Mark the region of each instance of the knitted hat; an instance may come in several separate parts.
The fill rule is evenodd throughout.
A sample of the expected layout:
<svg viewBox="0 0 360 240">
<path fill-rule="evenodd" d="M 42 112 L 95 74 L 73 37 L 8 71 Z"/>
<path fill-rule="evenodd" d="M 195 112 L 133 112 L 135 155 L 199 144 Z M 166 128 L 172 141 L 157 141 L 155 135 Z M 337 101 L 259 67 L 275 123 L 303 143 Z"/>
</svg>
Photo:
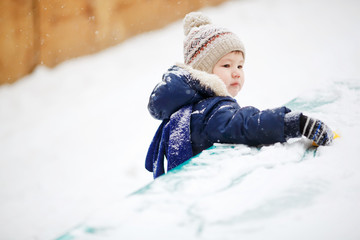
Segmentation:
<svg viewBox="0 0 360 240">
<path fill-rule="evenodd" d="M 214 66 L 223 56 L 233 51 L 240 50 L 245 56 L 245 50 L 243 45 L 239 38 L 233 33 L 223 28 L 212 25 L 210 19 L 201 13 L 199 12 L 191 12 L 185 16 L 183 23 L 185 36 L 184 43 L 184 60 L 185 64 L 189 65 L 195 69 L 211 73 Z"/>
</svg>

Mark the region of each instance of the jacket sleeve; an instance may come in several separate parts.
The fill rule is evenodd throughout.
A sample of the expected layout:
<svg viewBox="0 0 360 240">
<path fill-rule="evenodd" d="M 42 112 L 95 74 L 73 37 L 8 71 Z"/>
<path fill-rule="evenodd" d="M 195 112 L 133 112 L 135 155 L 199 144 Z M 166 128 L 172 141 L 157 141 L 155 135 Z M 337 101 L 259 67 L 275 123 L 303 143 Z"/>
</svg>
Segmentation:
<svg viewBox="0 0 360 240">
<path fill-rule="evenodd" d="M 285 107 L 261 111 L 253 107 L 248 107 L 240 108 L 236 101 L 231 99 L 224 99 L 213 106 L 207 111 L 206 122 L 204 130 L 210 141 L 214 142 L 245 144 L 255 146 L 265 144 L 272 144 L 278 142 L 284 142 L 288 139 L 285 133 L 285 115 L 291 111 L 291 110 Z"/>
</svg>

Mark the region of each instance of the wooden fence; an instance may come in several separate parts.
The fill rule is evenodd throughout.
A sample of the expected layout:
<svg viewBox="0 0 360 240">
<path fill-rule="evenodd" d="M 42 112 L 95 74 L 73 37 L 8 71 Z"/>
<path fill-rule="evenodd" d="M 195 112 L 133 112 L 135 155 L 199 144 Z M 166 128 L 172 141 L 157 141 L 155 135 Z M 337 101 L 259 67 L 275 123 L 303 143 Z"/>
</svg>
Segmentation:
<svg viewBox="0 0 360 240">
<path fill-rule="evenodd" d="M 130 37 L 145 31 L 160 28 L 171 22 L 184 17 L 186 13 L 206 6 L 218 4 L 226 0 L 0 0 L 0 84 L 11 83 L 31 72 L 38 64 L 43 64 L 49 67 L 54 67 L 59 63 L 68 59 L 97 52 L 107 47 L 117 44 Z"/>
</svg>

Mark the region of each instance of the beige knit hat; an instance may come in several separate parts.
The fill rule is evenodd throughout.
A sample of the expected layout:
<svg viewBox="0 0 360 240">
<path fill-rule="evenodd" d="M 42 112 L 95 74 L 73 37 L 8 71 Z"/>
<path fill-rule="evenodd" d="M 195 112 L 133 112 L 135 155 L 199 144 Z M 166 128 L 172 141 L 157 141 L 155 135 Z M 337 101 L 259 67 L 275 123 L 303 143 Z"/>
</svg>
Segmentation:
<svg viewBox="0 0 360 240">
<path fill-rule="evenodd" d="M 230 52 L 237 50 L 243 52 L 245 57 L 245 50 L 243 44 L 235 34 L 223 28 L 212 25 L 210 19 L 201 13 L 199 12 L 191 12 L 185 16 L 183 21 L 185 38 L 184 41 L 184 63 L 196 69 L 210 73 L 211 73 L 214 66 L 221 58 Z"/>
</svg>

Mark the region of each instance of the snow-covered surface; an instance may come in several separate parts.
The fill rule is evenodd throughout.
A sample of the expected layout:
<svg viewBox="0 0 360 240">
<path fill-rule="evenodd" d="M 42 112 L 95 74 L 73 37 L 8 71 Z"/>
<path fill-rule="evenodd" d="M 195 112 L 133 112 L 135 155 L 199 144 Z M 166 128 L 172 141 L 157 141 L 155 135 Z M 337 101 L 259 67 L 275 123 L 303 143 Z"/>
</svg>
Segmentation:
<svg viewBox="0 0 360 240">
<path fill-rule="evenodd" d="M 357 225 L 360 220 L 360 176 L 357 172 L 360 165 L 358 158 L 354 157 L 353 151 L 345 151 L 346 148 L 356 149 L 360 146 L 359 142 L 353 141 L 353 136 L 360 133 L 359 128 L 354 129 L 353 124 L 360 116 L 360 110 L 356 107 L 360 99 L 360 82 L 351 80 L 344 80 L 340 82 L 331 82 L 323 89 L 314 89 L 304 96 L 294 99 L 286 105 L 290 107 L 329 119 L 333 126 L 341 125 L 341 139 L 335 139 L 331 147 L 313 147 L 310 141 L 304 138 L 292 139 L 288 143 L 259 147 L 250 147 L 242 145 L 218 144 L 195 157 L 127 197 L 98 211 L 61 236 L 56 240 L 81 239 L 91 240 L 134 239 L 175 239 L 256 239 L 261 240 L 265 237 L 271 239 L 360 239 L 360 233 L 357 229 Z"/>
<path fill-rule="evenodd" d="M 254 0 L 250 1 L 230 1 L 216 8 L 208 8 L 203 10 L 216 24 L 229 28 L 240 36 L 246 47 L 245 86 L 237 99 L 242 106 L 251 105 L 264 109 L 279 106 L 298 96 L 314 98 L 314 88 L 319 89 L 328 84 L 339 91 L 326 92 L 329 86 L 325 87 L 320 102 L 334 98 L 339 101 L 311 113 L 339 131 L 342 136 L 333 146 L 319 149 L 315 161 L 304 161 L 299 164 L 280 164 L 288 157 L 297 156 L 301 148 L 299 144 L 271 146 L 266 152 L 277 164 L 275 169 L 261 168 L 250 178 L 223 194 L 209 194 L 230 181 L 224 174 L 212 181 L 214 187 L 196 175 L 202 171 L 216 174 L 216 169 L 198 166 L 191 179 L 198 187 L 202 181 L 202 189 L 193 189 L 191 183 L 176 195 L 179 199 L 161 211 L 154 221 L 167 217 L 167 226 L 171 226 L 171 217 L 181 212 L 182 198 L 192 194 L 209 201 L 202 202 L 193 214 L 202 214 L 207 222 L 220 222 L 223 227 L 209 225 L 203 235 L 191 235 L 200 225 L 181 221 L 182 226 L 193 227 L 194 231 L 185 231 L 181 228 L 167 229 L 164 234 L 172 232 L 173 236 L 201 236 L 205 239 L 216 239 L 224 231 L 231 228 L 231 223 L 221 220 L 243 212 L 241 220 L 244 227 L 228 234 L 230 240 L 240 232 L 246 232 L 248 239 L 278 238 L 319 239 L 359 239 L 358 227 L 360 206 L 359 161 L 359 93 L 353 90 L 360 86 L 360 33 L 358 29 L 360 5 L 359 1 L 323 0 L 316 1 L 306 0 Z M 91 218 L 99 225 L 117 221 L 120 215 L 125 219 L 135 216 L 131 205 L 136 206 L 142 197 L 124 197 L 152 181 L 152 174 L 143 169 L 147 149 L 159 122 L 151 118 L 146 109 L 149 94 L 165 70 L 173 63 L 182 61 L 182 25 L 180 21 L 161 30 L 143 34 L 98 54 L 68 61 L 53 69 L 39 67 L 34 73 L 12 85 L 0 87 L 0 239 L 54 239 L 91 216 L 100 208 L 115 214 L 103 214 L 107 219 Z M 259 154 L 254 158 L 245 158 L 249 166 L 238 165 L 231 151 L 227 151 L 231 164 L 219 164 L 224 173 L 263 164 Z M 153 186 L 170 199 L 173 192 L 165 195 L 166 185 L 154 182 Z M 133 219 L 126 231 L 140 233 Z M 292 198 L 304 196 L 303 202 L 293 203 Z M 130 208 L 124 208 L 117 202 L 127 202 Z M 286 201 L 281 202 L 282 193 L 287 195 Z M 123 211 L 117 211 L 109 206 L 116 206 Z M 228 206 L 220 209 L 218 202 Z M 238 151 L 249 151 L 244 146 Z M 252 211 L 261 206 L 260 212 Z M 262 206 L 267 201 L 272 204 Z"/>
</svg>

